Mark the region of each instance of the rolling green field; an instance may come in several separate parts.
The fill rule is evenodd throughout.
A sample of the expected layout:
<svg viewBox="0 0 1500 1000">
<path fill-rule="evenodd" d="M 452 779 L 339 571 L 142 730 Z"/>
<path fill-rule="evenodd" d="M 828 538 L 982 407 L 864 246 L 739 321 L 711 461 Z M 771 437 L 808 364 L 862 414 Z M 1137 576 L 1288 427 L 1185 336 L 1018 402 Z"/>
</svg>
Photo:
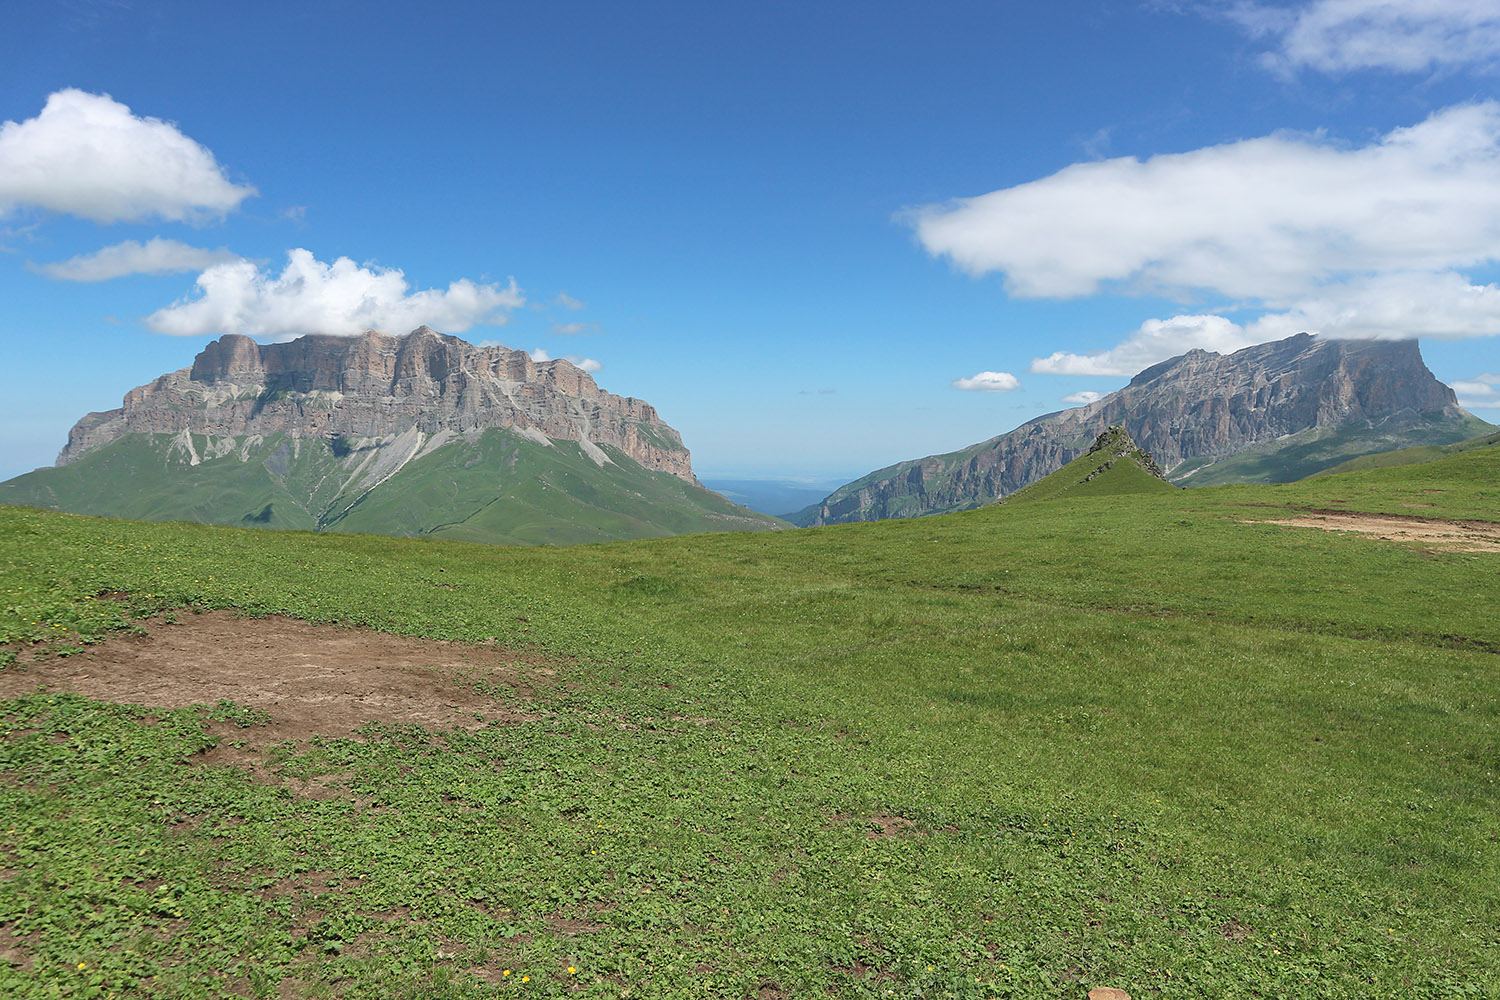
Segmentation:
<svg viewBox="0 0 1500 1000">
<path fill-rule="evenodd" d="M 460 438 L 418 457 L 381 480 L 377 442 L 370 439 L 333 441 L 279 434 L 238 439 L 203 435 L 131 434 L 64 466 L 39 469 L 0 484 L 0 502 L 87 514 L 155 521 L 180 520 L 241 527 L 380 534 L 502 544 L 568 544 L 654 537 L 700 531 L 775 530 L 786 523 L 733 504 L 721 496 L 668 473 L 647 469 L 614 447 L 599 448 L 609 461 L 602 465 L 587 456 L 575 441 L 541 443 L 511 429 L 490 428 L 472 439 Z"/>
<path fill-rule="evenodd" d="M 0 704 L 0 955 L 23 941 L 31 965 L 0 963 L 0 996 L 127 997 L 1081 997 L 1104 984 L 1140 997 L 1500 997 L 1500 554 L 1451 552 L 1255 522 L 1300 506 L 1500 521 L 1500 448 L 1477 448 L 1432 463 L 1287 484 L 1046 500 L 931 518 L 762 534 L 703 535 L 551 550 L 107 520 L 0 507 L 0 631 L 10 671 L 111 637 L 147 616 L 221 608 L 526 649 L 549 658 L 557 672 L 530 692 L 487 692 L 524 716 L 445 733 L 397 726 L 276 747 L 261 781 L 235 766 L 196 763 L 211 718 L 256 728 L 261 716 L 230 704 L 157 712 L 44 692 Z M 309 798 L 296 790 L 321 777 L 334 794 Z"/>
<path fill-rule="evenodd" d="M 1430 462 L 1446 456 L 1469 450 L 1500 444 L 1500 433 L 1491 433 L 1461 442 L 1448 444 L 1431 444 L 1382 452 L 1350 459 L 1313 475 L 1322 476 Z"/>
</svg>

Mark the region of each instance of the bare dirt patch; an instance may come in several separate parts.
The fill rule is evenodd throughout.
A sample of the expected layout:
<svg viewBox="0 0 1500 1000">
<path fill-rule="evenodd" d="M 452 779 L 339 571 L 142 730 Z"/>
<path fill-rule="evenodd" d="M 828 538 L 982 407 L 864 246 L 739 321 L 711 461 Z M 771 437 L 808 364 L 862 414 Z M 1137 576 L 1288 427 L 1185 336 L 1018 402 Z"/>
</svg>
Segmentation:
<svg viewBox="0 0 1500 1000">
<path fill-rule="evenodd" d="M 15 662 L 0 673 L 0 700 L 44 688 L 51 692 L 75 692 L 97 700 L 167 709 L 230 700 L 270 715 L 270 725 L 237 731 L 261 744 L 316 736 L 345 736 L 371 722 L 439 729 L 528 720 L 527 703 L 536 689 L 552 684 L 557 663 L 501 647 L 407 638 L 367 630 L 315 624 L 283 617 L 251 618 L 217 611 L 183 615 L 177 623 L 145 622 L 145 635 L 117 635 L 74 656 Z"/>
<path fill-rule="evenodd" d="M 867 818 L 865 834 L 867 839 L 878 839 L 898 836 L 915 831 L 917 827 L 915 821 L 899 815 L 891 814 L 880 814 Z"/>
<path fill-rule="evenodd" d="M 1305 512 L 1294 518 L 1247 521 L 1242 523 L 1269 524 L 1368 534 L 1389 541 L 1420 544 L 1432 549 L 1472 552 L 1500 552 L 1500 523 L 1425 518 L 1407 515 L 1378 514 L 1325 510 Z"/>
</svg>

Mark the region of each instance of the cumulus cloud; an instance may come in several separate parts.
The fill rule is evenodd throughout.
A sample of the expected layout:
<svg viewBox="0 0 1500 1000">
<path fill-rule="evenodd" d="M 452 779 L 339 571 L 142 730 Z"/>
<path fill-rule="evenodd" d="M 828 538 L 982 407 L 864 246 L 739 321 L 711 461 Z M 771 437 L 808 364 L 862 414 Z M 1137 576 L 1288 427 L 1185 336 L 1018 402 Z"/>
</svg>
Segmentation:
<svg viewBox="0 0 1500 1000">
<path fill-rule="evenodd" d="M 1287 308 L 1269 311 L 1243 325 L 1217 314 L 1188 315 L 1149 320 L 1117 346 L 1095 354 L 1060 352 L 1031 361 L 1031 372 L 1076 375 L 1132 375 L 1149 366 L 1195 348 L 1223 353 L 1305 332 L 1341 339 L 1461 339 L 1500 335 L 1500 285 L 1477 285 L 1459 273 L 1447 272 L 1393 274 L 1356 280 L 1325 288 L 1320 296 L 1283 303 Z"/>
<path fill-rule="evenodd" d="M 1002 273 L 1011 294 L 1023 297 L 1073 298 L 1112 289 L 1169 294 L 1186 300 L 1207 291 L 1243 300 L 1310 295 L 1321 286 L 1360 274 L 1451 270 L 1500 259 L 1500 103 L 1489 101 L 1447 108 L 1410 127 L 1399 128 L 1362 147 L 1346 147 L 1323 135 L 1279 134 L 1181 153 L 1074 164 L 1046 178 L 974 197 L 918 208 L 906 214 L 924 248 L 973 274 Z"/>
<path fill-rule="evenodd" d="M 1120 344 L 1108 350 L 1091 354 L 1081 354 L 1059 351 L 1047 357 L 1034 359 L 1030 366 L 1031 372 L 1068 375 L 1131 376 L 1151 365 L 1194 349 L 1202 349 L 1218 353 L 1229 353 L 1258 342 L 1241 326 L 1222 316 L 1207 313 L 1203 315 L 1179 315 L 1166 320 L 1150 319 Z"/>
<path fill-rule="evenodd" d="M 1415 273 L 1388 274 L 1354 280 L 1325 288 L 1318 296 L 1293 302 L 1285 311 L 1268 313 L 1250 324 L 1250 333 L 1259 341 L 1277 339 L 1304 331 L 1345 338 L 1402 339 L 1414 338 L 1459 339 L 1500 335 L 1500 288 L 1493 284 L 1477 284 L 1457 272 Z"/>
<path fill-rule="evenodd" d="M 1446 67 L 1493 67 L 1500 58 L 1500 8 L 1491 0 L 1314 0 L 1299 7 L 1276 6 L 1259 2 L 1236 3 L 1225 10 L 1228 16 L 1256 36 L 1269 39 L 1276 48 L 1262 58 L 1268 67 L 1285 74 L 1303 67 L 1331 74 L 1369 69 L 1418 74 Z"/>
<path fill-rule="evenodd" d="M 1016 376 L 1007 372 L 983 371 L 974 375 L 957 379 L 952 382 L 953 387 L 966 391 L 995 392 L 1008 392 L 1019 388 L 1020 383 Z"/>
<path fill-rule="evenodd" d="M 198 297 L 181 300 L 150 315 L 145 322 L 150 329 L 167 335 L 192 336 L 238 333 L 273 341 L 291 339 L 309 333 L 352 335 L 370 328 L 400 334 L 425 324 L 448 333 L 460 333 L 477 324 L 499 325 L 507 322 L 506 312 L 524 305 L 524 296 L 512 278 L 505 286 L 459 279 L 446 288 L 411 291 L 400 269 L 358 265 L 346 256 L 324 264 L 306 249 L 289 250 L 287 264 L 278 276 L 245 259 L 222 263 L 205 269 L 196 280 Z"/>
<path fill-rule="evenodd" d="M 1500 408 L 1500 375 L 1487 373 L 1474 376 L 1465 380 L 1457 380 L 1449 384 L 1458 398 L 1459 404 L 1467 409 L 1484 408 Z"/>
<path fill-rule="evenodd" d="M 239 256 L 224 248 L 213 250 L 194 247 L 177 240 L 155 237 L 145 243 L 129 240 L 63 261 L 41 265 L 36 269 L 50 277 L 76 282 L 96 282 L 134 274 L 162 274 L 201 271 L 217 264 L 240 260 Z"/>
<path fill-rule="evenodd" d="M 1081 404 L 1086 405 L 1094 402 L 1101 398 L 1103 394 L 1099 392 L 1090 390 L 1083 390 L 1066 395 L 1062 397 L 1061 402 L 1071 404 Z"/>
<path fill-rule="evenodd" d="M 598 360 L 577 355 L 568 355 L 555 359 L 544 349 L 538 348 L 528 352 L 533 361 L 540 364 L 554 360 L 563 360 L 567 361 L 585 372 L 593 373 L 602 369 L 603 365 Z"/>
<path fill-rule="evenodd" d="M 24 206 L 70 214 L 104 224 L 153 218 L 198 223 L 222 217 L 257 191 L 251 186 L 231 183 L 211 152 L 166 121 L 134 115 L 129 107 L 106 96 L 69 88 L 51 94 L 39 116 L 21 122 L 7 121 L 0 125 L 0 215 Z"/>
</svg>

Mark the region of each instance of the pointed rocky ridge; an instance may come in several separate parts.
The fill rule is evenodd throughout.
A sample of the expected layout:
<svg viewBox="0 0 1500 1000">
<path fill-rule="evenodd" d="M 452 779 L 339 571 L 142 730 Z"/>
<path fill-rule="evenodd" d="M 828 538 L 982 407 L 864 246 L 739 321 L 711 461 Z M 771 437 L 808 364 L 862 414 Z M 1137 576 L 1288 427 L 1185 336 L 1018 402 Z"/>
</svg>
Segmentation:
<svg viewBox="0 0 1500 1000">
<path fill-rule="evenodd" d="M 1152 492 L 1170 492 L 1176 490 L 1147 451 L 1140 448 L 1122 425 L 1112 425 L 1103 432 L 1085 454 L 1052 473 L 999 501 L 1003 504 L 1068 497 L 1132 494 Z"/>
</svg>

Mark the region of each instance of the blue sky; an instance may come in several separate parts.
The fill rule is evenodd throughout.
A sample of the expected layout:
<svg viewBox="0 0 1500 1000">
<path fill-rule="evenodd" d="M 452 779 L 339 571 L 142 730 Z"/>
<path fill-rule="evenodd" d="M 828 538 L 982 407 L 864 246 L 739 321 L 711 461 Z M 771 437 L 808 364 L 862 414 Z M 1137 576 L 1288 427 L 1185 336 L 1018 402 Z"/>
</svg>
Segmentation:
<svg viewBox="0 0 1500 1000">
<path fill-rule="evenodd" d="M 1293 3 L 588 3 L 186 2 L 39 0 L 0 13 L 0 330 L 6 361 L 0 404 L 0 479 L 51 462 L 78 416 L 118 405 L 125 391 L 180 366 L 223 331 L 267 339 L 417 325 L 587 363 L 604 389 L 649 400 L 684 435 L 700 475 L 848 478 L 899 460 L 956 449 L 1124 383 L 1135 370 L 1198 345 L 1223 351 L 1308 329 L 1332 336 L 1420 337 L 1428 364 L 1481 417 L 1500 419 L 1500 11 L 1491 0 L 1310 0 Z"/>
</svg>

